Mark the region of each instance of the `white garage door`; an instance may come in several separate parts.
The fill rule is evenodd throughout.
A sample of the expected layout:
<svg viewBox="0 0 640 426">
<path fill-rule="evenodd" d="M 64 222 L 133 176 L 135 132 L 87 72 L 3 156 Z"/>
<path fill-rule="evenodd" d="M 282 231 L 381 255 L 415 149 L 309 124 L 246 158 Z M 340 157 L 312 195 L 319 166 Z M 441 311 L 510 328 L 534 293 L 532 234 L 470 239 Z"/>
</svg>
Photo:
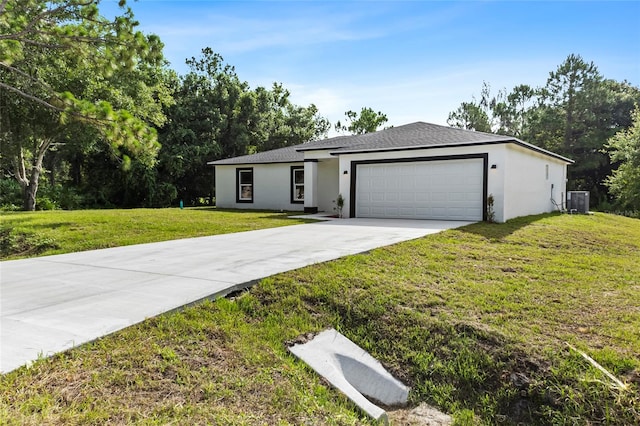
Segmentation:
<svg viewBox="0 0 640 426">
<path fill-rule="evenodd" d="M 356 182 L 356 217 L 425 219 L 479 221 L 483 219 L 483 159 L 463 159 L 459 160 L 364 164 L 357 165 Z"/>
</svg>

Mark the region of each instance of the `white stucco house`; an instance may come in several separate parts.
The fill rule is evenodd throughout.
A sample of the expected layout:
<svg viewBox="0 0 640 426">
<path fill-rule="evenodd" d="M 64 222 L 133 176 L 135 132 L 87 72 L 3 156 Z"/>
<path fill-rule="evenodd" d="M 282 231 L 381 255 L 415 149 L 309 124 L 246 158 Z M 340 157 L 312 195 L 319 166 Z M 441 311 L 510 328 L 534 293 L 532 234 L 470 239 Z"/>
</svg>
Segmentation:
<svg viewBox="0 0 640 426">
<path fill-rule="evenodd" d="M 495 220 L 501 222 L 520 216 L 553 211 L 565 206 L 567 167 L 573 161 L 515 138 L 419 122 L 367 134 L 336 137 L 255 154 L 209 162 L 215 167 L 216 205 L 223 208 L 261 209 L 336 213 L 336 198 L 341 194 L 344 199 L 343 217 L 427 219 L 478 221 L 487 219 L 487 198 L 493 196 Z"/>
</svg>

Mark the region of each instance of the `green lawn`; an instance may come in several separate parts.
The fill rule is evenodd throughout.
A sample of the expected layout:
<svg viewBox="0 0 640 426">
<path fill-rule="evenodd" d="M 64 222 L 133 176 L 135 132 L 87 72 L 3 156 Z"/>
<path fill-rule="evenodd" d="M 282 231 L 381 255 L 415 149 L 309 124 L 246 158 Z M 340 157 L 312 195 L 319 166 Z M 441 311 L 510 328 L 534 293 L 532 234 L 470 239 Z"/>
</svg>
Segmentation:
<svg viewBox="0 0 640 426">
<path fill-rule="evenodd" d="M 238 297 L 210 302 L 162 316 L 0 377 L 0 417 L 8 424 L 234 424 L 238 425 L 305 424 L 368 424 L 357 409 L 286 351 L 286 344 L 303 334 L 333 326 L 380 359 L 389 370 L 411 387 L 411 406 L 425 401 L 453 415 L 458 424 L 640 424 L 640 220 L 604 214 L 586 216 L 548 215 L 516 219 L 505 224 L 478 224 L 270 277 Z M 568 345 L 580 348 L 628 386 L 621 390 Z"/>
<path fill-rule="evenodd" d="M 15 212 L 0 212 L 0 259 L 8 259 L 56 254 L 160 241 L 182 238 L 195 237 L 244 231 L 303 223 L 304 220 L 287 218 L 287 214 L 282 213 L 249 211 L 245 212 L 219 210 L 210 208 L 194 208 L 180 209 L 167 209 L 97 210 L 63 211 Z"/>
</svg>

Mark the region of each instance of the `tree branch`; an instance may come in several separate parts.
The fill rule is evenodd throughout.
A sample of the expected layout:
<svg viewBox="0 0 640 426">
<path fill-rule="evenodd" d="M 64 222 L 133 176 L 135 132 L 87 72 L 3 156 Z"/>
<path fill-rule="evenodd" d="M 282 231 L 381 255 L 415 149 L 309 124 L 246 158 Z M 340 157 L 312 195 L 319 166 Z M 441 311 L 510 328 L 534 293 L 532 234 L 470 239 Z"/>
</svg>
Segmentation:
<svg viewBox="0 0 640 426">
<path fill-rule="evenodd" d="M 23 91 L 8 85 L 4 83 L 0 82 L 0 87 L 5 88 L 14 92 L 47 108 L 52 109 L 57 112 L 66 113 L 77 119 L 88 123 L 92 123 L 100 127 L 113 120 L 101 119 L 84 114 L 68 109 L 63 108 L 56 106 L 37 97 L 29 94 Z"/>
<path fill-rule="evenodd" d="M 0 87 L 4 88 L 20 95 L 21 96 L 26 98 L 46 107 L 60 112 L 64 112 L 64 109 L 56 106 L 39 98 L 7 84 L 0 82 Z"/>
<path fill-rule="evenodd" d="M 26 173 L 24 155 L 22 146 L 21 146 L 18 154 L 14 160 L 14 165 L 16 176 L 16 178 L 21 186 L 21 187 L 25 188 L 28 184 L 28 179 L 26 179 Z"/>
<path fill-rule="evenodd" d="M 31 82 L 41 86 L 51 93 L 55 92 L 52 87 L 40 80 L 17 68 L 0 61 L 0 66 L 5 68 L 9 71 L 17 74 L 31 81 Z"/>
<path fill-rule="evenodd" d="M 4 38 L 7 39 L 19 39 L 23 35 L 30 33 L 34 27 L 48 15 L 53 15 L 65 9 L 67 5 L 62 5 L 54 9 L 49 9 L 42 12 L 37 15 L 28 23 L 24 29 L 16 33 L 3 35 L 0 39 Z"/>
<path fill-rule="evenodd" d="M 37 153 L 34 160 L 33 167 L 38 167 L 36 168 L 41 169 L 43 160 L 45 155 L 51 144 L 53 140 L 52 138 L 45 138 L 38 144 Z"/>
<path fill-rule="evenodd" d="M 0 39 L 18 39 L 22 36 L 33 32 L 33 28 L 40 22 L 50 17 L 54 18 L 59 15 L 61 16 L 66 12 L 71 14 L 74 13 L 74 9 L 69 9 L 70 6 L 80 7 L 80 8 L 88 6 L 96 1 L 94 0 L 87 0 L 84 2 L 79 2 L 72 5 L 63 4 L 53 9 L 47 9 L 41 12 L 32 19 L 23 30 L 16 33 L 0 35 Z M 0 6 L 0 13 L 2 12 L 9 0 L 3 0 L 3 2 Z"/>
</svg>

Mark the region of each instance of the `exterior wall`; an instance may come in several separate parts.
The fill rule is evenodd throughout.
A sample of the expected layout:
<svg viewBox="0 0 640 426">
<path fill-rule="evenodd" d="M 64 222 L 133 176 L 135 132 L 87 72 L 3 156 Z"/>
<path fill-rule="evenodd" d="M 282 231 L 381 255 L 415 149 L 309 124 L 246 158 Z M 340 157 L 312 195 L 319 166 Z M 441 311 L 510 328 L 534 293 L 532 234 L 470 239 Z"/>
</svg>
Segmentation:
<svg viewBox="0 0 640 426">
<path fill-rule="evenodd" d="M 335 157 L 326 161 L 320 160 L 318 164 L 318 210 L 322 212 L 332 213 L 335 206 L 335 201 L 339 193 L 339 160 Z"/>
<path fill-rule="evenodd" d="M 395 151 L 349 154 L 341 154 L 339 172 L 339 191 L 345 199 L 345 204 L 343 212 L 345 216 L 349 215 L 351 204 L 350 196 L 351 182 L 351 162 L 356 161 L 386 159 L 400 159 L 416 157 L 435 157 L 455 155 L 480 154 L 488 153 L 488 161 L 487 194 L 492 194 L 495 200 L 494 207 L 496 221 L 501 222 L 505 220 L 504 178 L 506 159 L 506 145 L 501 143 L 496 145 L 468 146 L 463 147 L 423 149 L 406 151 Z M 493 164 L 497 165 L 495 169 L 490 169 Z M 350 174 L 342 174 L 345 169 Z"/>
<path fill-rule="evenodd" d="M 318 213 L 318 187 L 317 183 L 318 179 L 318 160 L 304 160 L 304 213 Z"/>
<path fill-rule="evenodd" d="M 505 220 L 520 216 L 556 211 L 560 207 L 564 207 L 564 200 L 566 193 L 566 175 L 567 167 L 565 163 L 559 160 L 530 151 L 517 146 L 509 145 L 506 152 L 507 156 L 506 168 L 504 180 L 505 184 Z M 557 205 L 552 202 L 552 197 Z"/>
<path fill-rule="evenodd" d="M 304 204 L 291 203 L 291 166 L 303 167 L 303 163 L 257 164 L 239 165 L 215 165 L 216 199 L 216 206 L 224 208 L 278 210 L 303 211 Z M 240 202 L 236 201 L 237 192 L 236 183 L 236 172 L 237 168 L 253 168 L 253 203 Z"/>
<path fill-rule="evenodd" d="M 488 174 L 487 178 L 488 182 L 487 196 L 492 195 L 494 199 L 494 220 L 497 222 L 503 222 L 507 220 L 505 210 L 506 210 L 505 189 L 505 181 L 504 176 L 507 162 L 506 155 L 506 145 L 502 144 L 501 145 L 493 146 L 489 152 L 488 167 Z"/>
<path fill-rule="evenodd" d="M 333 213 L 338 194 L 342 194 L 345 200 L 343 215 L 348 218 L 351 205 L 351 167 L 353 161 L 376 160 L 381 159 L 388 160 L 421 157 L 434 157 L 475 154 L 487 154 L 487 194 L 494 197 L 495 220 L 501 222 L 520 216 L 553 211 L 559 209 L 551 200 L 564 207 L 567 171 L 565 162 L 512 144 L 498 144 L 472 146 L 364 153 L 318 158 L 317 179 L 317 206 L 319 211 Z M 304 211 L 304 205 L 291 203 L 291 166 L 305 166 L 302 162 L 294 163 L 242 165 L 216 165 L 216 205 L 225 208 Z M 236 169 L 250 167 L 254 170 L 254 203 L 237 203 Z M 312 154 L 327 154 L 313 150 Z M 548 178 L 546 173 L 548 165 Z"/>
</svg>

